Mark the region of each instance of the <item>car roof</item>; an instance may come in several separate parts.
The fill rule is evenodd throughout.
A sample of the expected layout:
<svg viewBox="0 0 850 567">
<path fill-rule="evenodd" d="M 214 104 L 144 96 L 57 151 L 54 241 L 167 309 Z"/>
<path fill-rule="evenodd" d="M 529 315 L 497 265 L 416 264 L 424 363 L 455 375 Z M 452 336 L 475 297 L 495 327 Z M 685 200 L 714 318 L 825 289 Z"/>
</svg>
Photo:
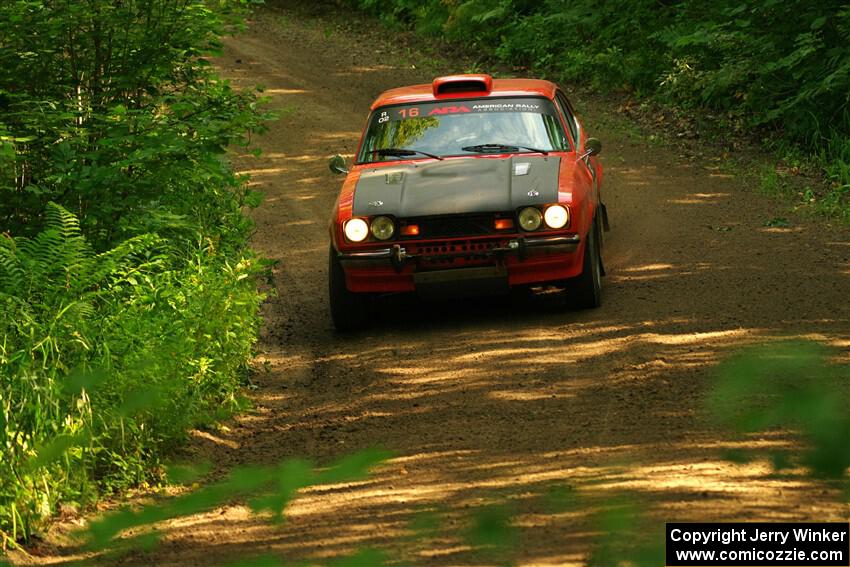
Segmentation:
<svg viewBox="0 0 850 567">
<path fill-rule="evenodd" d="M 371 109 L 389 105 L 422 102 L 434 102 L 446 100 L 457 99 L 533 96 L 542 96 L 552 100 L 555 96 L 557 85 L 549 81 L 537 79 L 492 79 L 487 75 L 457 75 L 449 77 L 439 77 L 429 84 L 420 84 L 391 89 L 381 93 L 372 104 Z M 450 93 L 435 94 L 438 84 L 456 81 L 468 80 L 487 81 L 488 90 L 454 91 Z"/>
</svg>

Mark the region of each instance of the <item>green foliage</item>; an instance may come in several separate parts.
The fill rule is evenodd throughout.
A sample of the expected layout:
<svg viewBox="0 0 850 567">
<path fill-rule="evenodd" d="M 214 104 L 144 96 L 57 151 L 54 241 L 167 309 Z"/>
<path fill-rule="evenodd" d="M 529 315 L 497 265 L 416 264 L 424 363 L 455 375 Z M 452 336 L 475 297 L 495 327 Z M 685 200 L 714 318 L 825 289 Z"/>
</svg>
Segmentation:
<svg viewBox="0 0 850 567">
<path fill-rule="evenodd" d="M 76 215 L 97 248 L 141 232 L 166 230 L 192 245 L 198 234 L 227 243 L 240 243 L 249 227 L 239 213 L 240 184 L 222 157 L 228 145 L 246 142 L 245 133 L 260 127 L 256 96 L 234 91 L 227 82 L 217 78 L 201 55 L 218 49 L 218 37 L 234 23 L 233 12 L 246 2 L 230 0 L 214 3 L 216 10 L 202 0 L 137 0 L 118 3 L 102 0 L 60 3 L 20 0 L 0 4 L 0 23 L 4 31 L 0 44 L 0 138 L 4 142 L 0 174 L 0 221 L 11 233 L 36 232 L 41 222 L 40 212 L 46 200 L 55 201 Z"/>
<path fill-rule="evenodd" d="M 517 544 L 517 530 L 512 524 L 515 513 L 507 504 L 500 503 L 483 506 L 473 512 L 471 531 L 467 535 L 465 539 L 477 548 L 489 559 L 497 564 L 504 565 L 512 565 L 516 563 L 514 557 Z"/>
<path fill-rule="evenodd" d="M 850 419 L 846 409 L 850 400 L 850 393 L 846 380 L 846 369 L 828 364 L 829 352 L 817 344 L 792 342 L 791 343 L 756 347 L 744 351 L 724 363 L 718 370 L 718 382 L 708 403 L 711 413 L 723 423 L 739 433 L 743 434 L 781 428 L 798 432 L 806 443 L 805 448 L 799 455 L 777 450 L 768 455 L 778 470 L 795 464 L 804 465 L 817 477 L 846 480 L 850 459 Z M 731 456 L 740 460 L 750 457 L 739 454 Z"/>
<path fill-rule="evenodd" d="M 765 0 L 743 3 L 733 0 L 703 1 L 609 0 L 464 0 L 416 2 L 409 0 L 336 0 L 426 34 L 442 36 L 488 52 L 510 65 L 530 68 L 534 74 L 569 82 L 588 83 L 600 89 L 629 91 L 641 96 L 652 96 L 680 106 L 708 108 L 723 115 L 731 128 L 738 130 L 764 129 L 775 139 L 787 140 L 819 158 L 828 176 L 834 180 L 839 192 L 831 197 L 847 211 L 846 193 L 850 180 L 850 88 L 850 4 L 843 0 L 821 2 Z"/>
<path fill-rule="evenodd" d="M 159 479 L 161 455 L 185 437 L 187 428 L 210 423 L 243 405 L 238 393 L 258 330 L 256 278 L 264 266 L 246 246 L 252 227 L 242 209 L 259 204 L 258 194 L 248 191 L 225 159 L 226 147 L 247 143 L 250 133 L 262 129 L 261 102 L 254 93 L 237 91 L 215 75 L 204 56 L 219 50 L 221 35 L 237 29 L 252 0 L 149 0 L 66 2 L 11 0 L 0 3 L 0 317 L 0 547 L 27 535 L 63 501 L 84 505 L 103 493 Z"/>
<path fill-rule="evenodd" d="M 664 534 L 660 532 L 658 524 L 651 526 L 652 537 L 647 537 L 647 527 L 641 525 L 641 516 L 639 501 L 636 497 L 619 496 L 612 499 L 596 519 L 601 535 L 597 540 L 588 559 L 588 566 L 631 565 L 635 567 L 648 567 L 665 564 L 664 549 Z"/>
<path fill-rule="evenodd" d="M 157 523 L 171 519 L 185 517 L 207 511 L 238 499 L 247 499 L 252 512 L 259 514 L 269 514 L 272 521 L 281 522 L 285 508 L 294 497 L 296 489 L 324 484 L 356 481 L 367 477 L 371 469 L 389 459 L 392 455 L 381 449 L 373 448 L 364 450 L 344 458 L 321 471 L 316 471 L 312 463 L 297 459 L 287 459 L 273 466 L 244 466 L 233 469 L 225 478 L 163 502 L 156 502 L 136 508 L 126 507 L 98 518 L 78 535 L 83 544 L 91 550 L 113 552 L 138 548 L 139 541 L 122 542 L 119 537 L 129 530 L 142 531 L 145 545 L 156 543 L 157 533 L 149 530 Z M 373 550 L 363 550 L 353 556 L 337 561 L 333 565 L 379 565 L 384 563 L 383 553 Z M 281 560 L 273 556 L 257 556 L 242 560 L 232 565 L 282 565 Z M 203 468 L 192 472 L 193 466 L 184 464 L 181 468 L 192 476 L 203 474 Z"/>
<path fill-rule="evenodd" d="M 57 205 L 48 206 L 46 228 L 35 237 L 0 238 L 0 370 L 0 440 L 0 520 L 12 539 L 28 532 L 38 520 L 50 514 L 59 500 L 83 502 L 94 497 L 98 490 L 116 490 L 148 480 L 161 451 L 182 438 L 186 429 L 220 412 L 221 406 L 238 408 L 238 389 L 257 329 L 256 309 L 259 299 L 251 276 L 258 270 L 249 259 L 231 267 L 200 250 L 194 260 L 211 264 L 174 266 L 164 239 L 148 234 L 134 237 L 105 252 L 95 253 L 81 233 L 76 218 Z"/>
</svg>

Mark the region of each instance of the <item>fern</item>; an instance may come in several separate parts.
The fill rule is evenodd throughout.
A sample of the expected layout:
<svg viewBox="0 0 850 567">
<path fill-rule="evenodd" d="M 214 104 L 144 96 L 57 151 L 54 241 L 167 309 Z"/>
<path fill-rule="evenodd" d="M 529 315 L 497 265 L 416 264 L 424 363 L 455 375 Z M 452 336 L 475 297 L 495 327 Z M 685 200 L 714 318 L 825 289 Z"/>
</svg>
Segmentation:
<svg viewBox="0 0 850 567">
<path fill-rule="evenodd" d="M 71 213 L 56 203 L 48 203 L 45 215 L 47 221 L 46 226 L 57 229 L 65 239 L 70 239 L 82 236 L 79 220 Z"/>
<path fill-rule="evenodd" d="M 26 269 L 22 266 L 16 253 L 17 249 L 15 240 L 5 234 L 0 236 L 0 294 L 7 294 L 12 295 L 17 286 L 26 278 Z"/>
<path fill-rule="evenodd" d="M 100 286 L 120 280 L 122 274 L 139 266 L 142 256 L 161 244 L 161 239 L 152 233 L 134 237 L 105 252 L 97 255 L 81 233 L 79 220 L 71 213 L 56 203 L 49 203 L 45 216 L 47 220 L 46 228 L 33 238 L 21 237 L 0 237 L 0 295 L 28 298 L 38 297 L 46 307 L 68 302 L 68 296 L 81 298 L 94 291 Z"/>
</svg>

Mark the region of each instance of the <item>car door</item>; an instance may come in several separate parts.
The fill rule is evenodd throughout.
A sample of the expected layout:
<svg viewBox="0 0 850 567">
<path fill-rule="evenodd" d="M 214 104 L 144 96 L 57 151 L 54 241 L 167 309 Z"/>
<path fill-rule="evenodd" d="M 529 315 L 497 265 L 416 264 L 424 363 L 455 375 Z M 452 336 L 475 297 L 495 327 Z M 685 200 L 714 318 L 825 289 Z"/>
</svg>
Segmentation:
<svg viewBox="0 0 850 567">
<path fill-rule="evenodd" d="M 561 90 L 557 90 L 555 101 L 560 113 L 564 126 L 569 133 L 571 137 L 573 148 L 577 155 L 584 153 L 584 143 L 587 137 L 568 100 Z M 586 156 L 579 160 L 582 165 L 581 169 L 587 177 L 588 184 L 591 189 L 591 193 L 594 206 L 599 203 L 599 178 L 598 180 L 599 165 L 595 156 Z"/>
</svg>

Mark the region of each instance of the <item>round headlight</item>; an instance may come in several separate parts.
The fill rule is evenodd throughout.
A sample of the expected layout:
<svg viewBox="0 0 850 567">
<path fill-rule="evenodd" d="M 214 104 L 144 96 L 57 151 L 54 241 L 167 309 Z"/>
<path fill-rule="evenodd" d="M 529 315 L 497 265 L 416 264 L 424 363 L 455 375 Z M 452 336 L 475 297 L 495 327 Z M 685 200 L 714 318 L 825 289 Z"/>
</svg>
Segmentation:
<svg viewBox="0 0 850 567">
<path fill-rule="evenodd" d="M 367 224 L 363 219 L 357 218 L 352 218 L 344 223 L 344 232 L 347 239 L 353 242 L 360 242 L 366 239 L 369 233 L 369 228 Z"/>
<path fill-rule="evenodd" d="M 379 240 L 388 240 L 394 235 L 395 227 L 391 218 L 384 216 L 379 216 L 372 220 L 371 225 L 371 232 L 374 237 Z"/>
<path fill-rule="evenodd" d="M 544 213 L 544 219 L 547 226 L 553 229 L 560 229 L 567 225 L 569 218 L 569 213 L 567 208 L 561 205 L 552 205 L 547 208 Z"/>
<path fill-rule="evenodd" d="M 520 211 L 518 218 L 520 226 L 527 231 L 533 231 L 538 229 L 542 222 L 542 215 L 538 209 L 534 207 L 526 207 Z"/>
</svg>

